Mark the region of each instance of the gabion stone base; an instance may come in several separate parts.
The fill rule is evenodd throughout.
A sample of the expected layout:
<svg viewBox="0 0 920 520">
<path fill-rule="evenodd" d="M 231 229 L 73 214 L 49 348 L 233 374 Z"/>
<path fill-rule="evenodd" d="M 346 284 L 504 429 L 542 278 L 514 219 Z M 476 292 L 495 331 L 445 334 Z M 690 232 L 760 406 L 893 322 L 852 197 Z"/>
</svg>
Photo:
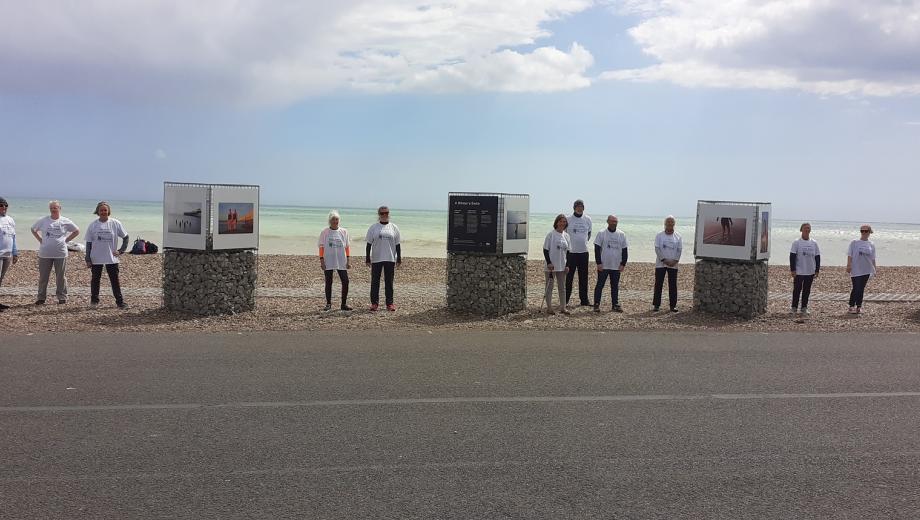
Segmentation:
<svg viewBox="0 0 920 520">
<path fill-rule="evenodd" d="M 257 256 L 254 251 L 188 251 L 166 250 L 164 261 L 163 295 L 165 307 L 170 310 L 202 315 L 231 314 L 253 310 L 255 306 L 255 293 L 257 274 Z"/>
<path fill-rule="evenodd" d="M 768 300 L 768 264 L 764 262 L 738 262 L 723 260 L 700 259 L 695 264 L 694 308 L 699 311 L 717 314 L 738 316 L 749 319 L 767 312 Z"/>
<path fill-rule="evenodd" d="M 468 312 L 485 315 L 502 315 L 523 310 L 526 305 L 526 258 L 522 255 L 481 255 L 461 253 L 449 253 L 447 260 L 447 308 L 453 311 Z"/>
</svg>

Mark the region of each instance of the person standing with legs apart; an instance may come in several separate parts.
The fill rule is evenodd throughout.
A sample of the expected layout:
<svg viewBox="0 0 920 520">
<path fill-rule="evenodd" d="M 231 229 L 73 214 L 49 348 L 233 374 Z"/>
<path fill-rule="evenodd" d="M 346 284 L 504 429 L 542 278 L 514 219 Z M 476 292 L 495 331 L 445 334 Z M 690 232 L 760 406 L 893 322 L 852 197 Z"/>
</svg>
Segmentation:
<svg viewBox="0 0 920 520">
<path fill-rule="evenodd" d="M 846 272 L 851 276 L 852 288 L 849 300 L 849 314 L 860 314 L 864 296 L 865 289 L 870 277 L 877 274 L 876 255 L 876 247 L 869 239 L 873 231 L 870 225 L 864 223 L 860 228 L 860 239 L 851 241 L 848 250 Z"/>
<path fill-rule="evenodd" d="M 544 299 L 547 305 L 547 314 L 555 314 L 552 304 L 553 286 L 555 281 L 558 290 L 560 310 L 564 315 L 569 313 L 566 306 L 564 290 L 564 276 L 569 270 L 566 263 L 572 240 L 566 230 L 568 225 L 566 215 L 560 214 L 554 219 L 553 230 L 548 233 L 544 240 L 543 251 L 546 264 L 545 272 L 546 276 L 546 282 Z"/>
<path fill-rule="evenodd" d="M 325 281 L 325 294 L 326 300 L 325 311 L 331 311 L 333 274 L 337 272 L 342 286 L 341 301 L 340 309 L 344 311 L 353 310 L 347 304 L 349 285 L 348 269 L 350 269 L 350 238 L 347 229 L 339 227 L 340 219 L 339 213 L 334 210 L 329 213 L 328 220 L 329 226 L 321 232 L 318 243 L 319 249 L 320 265 L 324 273 Z"/>
<path fill-rule="evenodd" d="M 597 265 L 598 278 L 594 293 L 594 312 L 600 312 L 600 303 L 604 286 L 608 278 L 610 279 L 612 308 L 613 312 L 623 312 L 618 300 L 620 278 L 628 259 L 628 243 L 624 233 L 617 230 L 618 218 L 614 215 L 609 215 L 607 219 L 607 228 L 598 233 L 594 241 L 595 260 Z"/>
<path fill-rule="evenodd" d="M 15 265 L 18 261 L 19 254 L 16 242 L 16 237 L 15 222 L 13 218 L 7 215 L 8 203 L 5 198 L 0 197 L 0 287 L 2 287 L 2 283 L 7 271 L 11 265 Z M 10 307 L 4 304 L 0 304 L 0 312 Z"/>
<path fill-rule="evenodd" d="M 366 265 L 371 266 L 371 311 L 377 311 L 379 307 L 379 293 L 381 273 L 384 277 L 386 305 L 387 311 L 395 311 L 396 307 L 394 303 L 394 288 L 395 268 L 401 266 L 401 258 L 400 233 L 397 226 L 389 222 L 390 213 L 387 206 L 381 206 L 378 210 L 378 222 L 369 227 L 366 236 Z"/>
<path fill-rule="evenodd" d="M 79 228 L 68 218 L 61 215 L 62 206 L 58 200 L 49 201 L 50 216 L 43 217 L 34 223 L 30 231 L 40 244 L 38 254 L 39 280 L 38 295 L 35 304 L 40 306 L 45 303 L 48 283 L 52 266 L 56 276 L 56 294 L 59 304 L 65 304 L 67 300 L 67 286 L 65 272 L 68 253 L 66 243 L 79 235 Z"/>
<path fill-rule="evenodd" d="M 660 308 L 664 279 L 667 275 L 668 283 L 669 304 L 671 312 L 677 312 L 677 282 L 678 266 L 682 251 L 682 237 L 675 231 L 676 219 L 670 215 L 664 221 L 664 231 L 657 233 L 655 241 L 656 262 L 653 301 L 653 311 L 657 312 Z"/>
<path fill-rule="evenodd" d="M 573 204 L 573 214 L 567 217 L 568 226 L 567 232 L 571 238 L 571 250 L 567 258 L 567 270 L 565 282 L 565 300 L 568 305 L 573 288 L 573 282 L 576 270 L 578 274 L 579 294 L 580 305 L 585 306 L 590 305 L 588 297 L 589 244 L 592 233 L 592 219 L 584 213 L 584 202 L 579 198 Z"/>
<path fill-rule="evenodd" d="M 91 269 L 91 292 L 90 305 L 94 307 L 99 304 L 99 295 L 102 272 L 104 268 L 108 276 L 117 307 L 121 309 L 127 308 L 121 291 L 119 277 L 119 258 L 127 250 L 129 238 L 125 228 L 119 220 L 111 217 L 111 207 L 107 202 L 103 201 L 97 204 L 94 213 L 99 217 L 88 226 L 86 234 L 86 245 L 85 260 L 87 267 Z M 121 239 L 120 248 L 116 242 Z"/>
<path fill-rule="evenodd" d="M 794 241 L 791 247 L 790 258 L 791 275 L 794 281 L 791 313 L 795 314 L 799 312 L 799 304 L 801 295 L 801 314 L 809 314 L 808 305 L 812 285 L 820 270 L 820 249 L 817 243 L 810 238 L 811 224 L 804 223 L 800 226 L 801 238 Z"/>
</svg>

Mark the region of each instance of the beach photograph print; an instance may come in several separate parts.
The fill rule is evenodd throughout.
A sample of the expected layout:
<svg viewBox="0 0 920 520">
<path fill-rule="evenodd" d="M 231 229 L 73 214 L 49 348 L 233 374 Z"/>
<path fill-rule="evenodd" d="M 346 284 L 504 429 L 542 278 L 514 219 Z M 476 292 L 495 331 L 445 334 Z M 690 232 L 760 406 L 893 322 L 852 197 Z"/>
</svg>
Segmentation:
<svg viewBox="0 0 920 520">
<path fill-rule="evenodd" d="M 253 233 L 254 227 L 254 204 L 250 202 L 248 203 L 241 203 L 231 202 L 225 203 L 221 202 L 218 206 L 218 234 L 249 234 Z"/>
<path fill-rule="evenodd" d="M 740 246 L 744 247 L 746 240 L 747 232 L 746 225 L 748 219 L 743 218 L 718 216 L 718 217 L 706 219 L 704 224 L 703 239 L 703 243 L 709 245 Z"/>
<path fill-rule="evenodd" d="M 527 239 L 527 225 L 528 211 L 507 211 L 506 234 L 506 239 L 510 240 Z"/>
<path fill-rule="evenodd" d="M 760 253 L 767 253 L 769 250 L 769 212 L 765 211 L 762 214 L 761 222 L 760 245 Z"/>
<path fill-rule="evenodd" d="M 166 216 L 168 232 L 171 233 L 201 235 L 202 232 L 201 228 L 202 222 L 202 202 L 197 202 L 172 201 Z"/>
</svg>

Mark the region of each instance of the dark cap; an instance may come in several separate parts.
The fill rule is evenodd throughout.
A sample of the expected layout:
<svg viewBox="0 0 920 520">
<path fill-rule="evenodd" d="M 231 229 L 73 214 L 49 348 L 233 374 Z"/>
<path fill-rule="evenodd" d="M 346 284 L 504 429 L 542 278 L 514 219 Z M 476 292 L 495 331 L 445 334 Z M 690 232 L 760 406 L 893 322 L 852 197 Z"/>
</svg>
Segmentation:
<svg viewBox="0 0 920 520">
<path fill-rule="evenodd" d="M 0 204 L 4 205 L 8 205 L 8 203 L 6 199 L 2 197 L 0 197 Z"/>
<path fill-rule="evenodd" d="M 579 206 L 584 207 L 584 201 L 581 199 L 577 199 L 573 204 L 573 209 Z"/>
</svg>

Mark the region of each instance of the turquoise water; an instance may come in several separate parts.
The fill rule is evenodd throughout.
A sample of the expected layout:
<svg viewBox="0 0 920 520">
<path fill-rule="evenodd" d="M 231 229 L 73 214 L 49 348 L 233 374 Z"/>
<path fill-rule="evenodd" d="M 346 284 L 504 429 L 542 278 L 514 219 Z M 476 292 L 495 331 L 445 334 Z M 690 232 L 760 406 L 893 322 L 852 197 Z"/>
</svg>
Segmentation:
<svg viewBox="0 0 920 520">
<path fill-rule="evenodd" d="M 263 205 L 260 214 L 260 251 L 269 254 L 315 254 L 318 235 L 326 225 L 329 208 Z M 404 255 L 420 257 L 444 257 L 446 253 L 447 211 L 407 210 L 393 207 L 390 219 L 399 226 L 402 234 Z M 920 224 L 879 223 L 872 223 L 875 233 L 872 238 L 877 246 L 880 265 L 920 265 Z M 162 245 L 162 202 L 109 201 L 113 209 L 113 215 L 124 223 L 132 239 L 139 236 Z M 858 236 L 857 230 L 860 223 L 812 220 L 812 238 L 817 240 L 822 250 L 822 262 L 826 265 L 845 265 L 848 242 Z M 619 229 L 625 232 L 630 243 L 630 260 L 644 262 L 654 261 L 653 243 L 655 234 L 662 230 L 662 218 L 621 215 Z M 27 230 L 38 218 L 47 215 L 47 199 L 12 199 L 8 214 L 17 220 L 19 248 L 36 250 L 37 244 Z M 363 235 L 376 218 L 376 209 L 338 208 L 342 216 L 342 225 L 352 233 L 354 254 L 363 255 Z M 774 220 L 772 230 L 773 252 L 772 263 L 786 263 L 788 256 L 788 247 L 799 235 L 800 221 Z M 542 240 L 550 229 L 555 214 L 536 213 L 531 216 L 530 258 L 542 258 Z M 81 200 L 64 200 L 62 214 L 70 218 L 83 230 L 94 218 L 92 212 L 97 201 Z M 684 238 L 684 262 L 693 262 L 694 217 L 678 217 L 678 230 Z M 594 216 L 596 229 L 602 229 L 604 216 Z"/>
</svg>

